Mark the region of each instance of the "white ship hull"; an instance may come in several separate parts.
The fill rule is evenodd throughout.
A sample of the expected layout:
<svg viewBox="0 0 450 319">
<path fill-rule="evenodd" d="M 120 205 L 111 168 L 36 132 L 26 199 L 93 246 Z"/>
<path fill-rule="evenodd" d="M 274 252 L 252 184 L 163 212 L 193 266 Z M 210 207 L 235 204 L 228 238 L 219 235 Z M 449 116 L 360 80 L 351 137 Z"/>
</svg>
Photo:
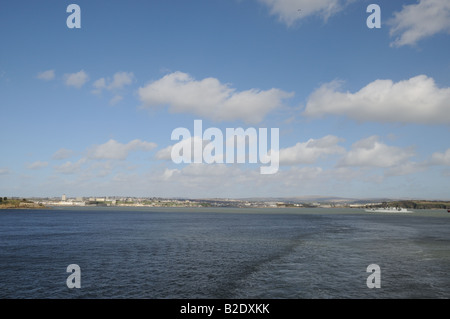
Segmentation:
<svg viewBox="0 0 450 319">
<path fill-rule="evenodd" d="M 391 213 L 411 213 L 413 212 L 405 208 L 398 208 L 392 207 L 388 207 L 386 208 L 377 208 L 365 209 L 366 212 L 374 212 Z"/>
</svg>

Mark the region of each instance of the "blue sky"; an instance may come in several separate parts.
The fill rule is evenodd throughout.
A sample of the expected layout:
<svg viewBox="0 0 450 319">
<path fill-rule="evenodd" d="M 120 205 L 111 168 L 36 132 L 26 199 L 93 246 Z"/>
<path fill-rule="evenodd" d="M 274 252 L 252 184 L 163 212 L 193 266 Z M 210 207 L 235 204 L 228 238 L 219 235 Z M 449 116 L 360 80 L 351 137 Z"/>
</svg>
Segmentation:
<svg viewBox="0 0 450 319">
<path fill-rule="evenodd" d="M 0 3 L 0 155 L 0 196 L 106 196 L 223 197 L 323 195 L 327 196 L 449 199 L 450 157 L 450 2 L 443 0 L 398 1 L 296 0 L 80 1 L 9 1 Z M 280 128 L 280 170 L 274 175 L 261 175 L 257 164 L 174 164 L 167 155 L 174 143 L 170 137 L 176 127 L 185 127 L 192 131 L 195 119 L 202 119 L 204 128 Z M 368 29 L 366 8 L 373 2 L 381 7 L 381 29 Z M 81 9 L 81 28 L 68 29 L 66 7 L 75 2 Z"/>
</svg>

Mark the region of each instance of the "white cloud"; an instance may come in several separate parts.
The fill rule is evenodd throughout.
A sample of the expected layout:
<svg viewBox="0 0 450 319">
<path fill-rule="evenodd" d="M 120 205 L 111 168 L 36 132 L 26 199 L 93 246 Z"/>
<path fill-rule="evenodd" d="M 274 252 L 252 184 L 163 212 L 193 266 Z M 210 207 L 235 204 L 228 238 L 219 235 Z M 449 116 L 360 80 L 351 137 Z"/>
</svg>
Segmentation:
<svg viewBox="0 0 450 319">
<path fill-rule="evenodd" d="M 433 79 L 424 75 L 420 75 L 409 79 L 395 83 L 391 80 L 377 80 L 368 84 L 356 93 L 338 91 L 338 82 L 332 82 L 322 86 L 311 94 L 307 102 L 304 115 L 312 117 L 319 117 L 326 114 L 345 115 L 359 121 L 371 121 L 429 124 L 450 124 L 450 88 L 438 88 Z"/>
<path fill-rule="evenodd" d="M 167 169 L 160 173 L 151 175 L 152 180 L 158 184 L 160 189 L 164 189 L 170 193 L 184 194 L 183 196 L 205 197 L 212 196 L 217 196 L 220 192 L 224 198 L 232 193 L 239 194 L 239 189 L 253 187 L 260 177 L 259 171 L 255 170 L 244 170 L 240 167 L 235 165 L 219 164 L 189 164 L 179 169 Z"/>
<path fill-rule="evenodd" d="M 405 162 L 390 168 L 385 172 L 385 176 L 396 176 L 409 175 L 423 170 L 426 169 L 426 165 L 423 164 L 425 163 L 409 162 Z"/>
<path fill-rule="evenodd" d="M 340 11 L 350 1 L 332 0 L 258 0 L 269 7 L 272 15 L 278 16 L 279 20 L 289 26 L 293 24 L 296 21 L 310 16 L 317 15 L 323 17 L 325 20 Z"/>
<path fill-rule="evenodd" d="M 409 5 L 404 5 L 401 11 L 394 13 L 394 18 L 389 21 L 391 28 L 390 32 L 391 36 L 397 36 L 391 44 L 393 46 L 414 45 L 420 40 L 438 33 L 445 32 L 450 33 L 450 1 L 446 0 L 419 0 L 418 3 Z"/>
<path fill-rule="evenodd" d="M 65 84 L 68 86 L 72 86 L 77 88 L 81 88 L 89 79 L 89 77 L 87 73 L 83 70 L 80 71 L 76 73 L 68 74 L 65 75 Z"/>
<path fill-rule="evenodd" d="M 43 168 L 48 166 L 48 162 L 43 162 L 37 161 L 27 165 L 27 168 L 33 170 L 35 170 Z"/>
<path fill-rule="evenodd" d="M 4 168 L 0 168 L 0 175 L 6 175 L 10 173 L 10 170 L 8 168 L 2 167 Z"/>
<path fill-rule="evenodd" d="M 170 169 L 166 168 L 161 176 L 162 180 L 166 181 L 171 179 L 173 175 L 179 173 L 179 169 Z"/>
<path fill-rule="evenodd" d="M 319 139 L 310 139 L 306 142 L 298 143 L 294 146 L 286 148 L 280 149 L 279 159 L 281 165 L 302 164 L 311 164 L 316 162 L 320 158 L 328 155 L 337 154 L 341 154 L 345 152 L 344 148 L 338 145 L 338 143 L 343 140 L 333 135 L 329 135 Z"/>
<path fill-rule="evenodd" d="M 124 162 L 119 162 L 114 160 L 126 160 L 130 152 L 141 151 L 149 151 L 156 147 L 156 143 L 147 142 L 137 139 L 133 140 L 126 144 L 122 144 L 112 139 L 105 143 L 100 145 L 95 145 L 87 149 L 85 158 L 83 157 L 76 161 L 68 161 L 63 164 L 54 166 L 55 172 L 63 174 L 74 174 L 79 178 L 86 180 L 98 177 L 104 177 L 112 173 L 115 168 L 125 167 Z M 62 148 L 53 154 L 52 159 L 64 159 L 74 155 L 73 151 Z M 97 160 L 107 160 L 100 162 Z"/>
<path fill-rule="evenodd" d="M 107 79 L 103 78 L 101 78 L 97 80 L 93 83 L 94 88 L 96 88 L 92 91 L 95 93 L 99 93 L 104 89 L 112 91 L 113 90 L 119 90 L 132 83 L 134 79 L 134 74 L 131 72 L 118 72 L 114 74 L 112 79 L 108 78 Z"/>
<path fill-rule="evenodd" d="M 71 150 L 63 148 L 61 148 L 52 155 L 52 159 L 59 160 L 66 159 L 74 155 L 74 152 Z"/>
<path fill-rule="evenodd" d="M 43 80 L 47 81 L 51 80 L 55 78 L 55 71 L 53 70 L 49 70 L 45 71 L 38 73 L 37 78 Z"/>
<path fill-rule="evenodd" d="M 88 157 L 91 159 L 110 159 L 125 160 L 130 152 L 135 151 L 149 151 L 157 146 L 155 143 L 142 141 L 138 139 L 131 141 L 126 144 L 122 144 L 112 139 L 107 142 L 103 144 L 94 146 L 88 151 Z"/>
<path fill-rule="evenodd" d="M 269 90 L 263 91 L 256 89 L 238 92 L 226 84 L 222 84 L 218 79 L 212 78 L 208 78 L 198 81 L 189 76 L 188 74 L 180 72 L 174 72 L 139 89 L 138 94 L 145 107 L 155 107 L 164 105 L 168 106 L 170 111 L 176 113 L 190 113 L 205 117 L 213 120 L 220 121 L 242 120 L 249 123 L 259 123 L 270 112 L 281 106 L 281 100 L 292 96 L 292 94 L 273 88 Z"/>
<path fill-rule="evenodd" d="M 448 149 L 444 152 L 446 153 L 441 153 L 437 152 L 432 154 L 431 160 L 431 164 L 438 165 L 443 165 L 450 166 L 450 149 Z"/>
<path fill-rule="evenodd" d="M 158 151 L 155 155 L 155 159 L 160 160 L 171 160 L 171 153 L 173 146 L 174 145 L 170 145 L 165 148 Z M 177 143 L 182 143 L 184 140 L 179 142 Z"/>
<path fill-rule="evenodd" d="M 326 168 L 311 166 L 294 166 L 281 168 L 277 174 L 267 175 L 260 174 L 260 170 L 249 165 L 227 164 L 190 164 L 174 167 L 165 163 L 150 166 L 139 171 L 129 171 L 127 162 L 113 160 L 109 161 L 97 161 L 86 158 L 74 163 L 69 162 L 59 167 L 59 173 L 74 174 L 73 186 L 86 192 L 97 192 L 101 189 L 103 193 L 128 194 L 132 193 L 138 196 L 148 196 L 181 197 L 244 197 L 255 196 L 268 197 L 293 196 L 319 194 L 330 194 L 340 196 L 358 196 L 364 193 L 363 188 L 373 186 L 374 181 L 388 184 L 389 176 L 408 174 L 413 173 L 415 163 L 394 161 L 393 166 L 386 167 L 381 170 L 377 167 L 356 167 L 346 166 Z M 63 179 L 71 183 L 68 178 Z"/>
<path fill-rule="evenodd" d="M 258 163 L 274 163 L 275 159 L 272 155 L 272 150 L 263 150 L 259 149 L 257 132 L 254 128 L 255 135 L 248 131 L 237 129 L 227 135 L 219 137 L 213 134 L 214 138 L 210 139 L 206 137 L 192 136 L 188 138 L 184 138 L 180 141 L 166 147 L 158 151 L 155 155 L 155 159 L 160 160 L 170 160 L 179 161 L 183 163 L 195 163 L 195 145 L 201 145 L 201 155 L 200 160 L 205 163 L 249 163 L 253 164 Z M 175 149 L 174 156 L 172 160 L 172 150 Z M 227 156 L 230 151 L 233 156 Z"/>
<path fill-rule="evenodd" d="M 74 174 L 79 173 L 82 165 L 87 162 L 87 158 L 82 158 L 77 161 L 78 162 L 67 161 L 66 163 L 59 165 L 55 166 L 54 168 L 56 172 L 64 174 Z"/>
<path fill-rule="evenodd" d="M 387 145 L 379 141 L 379 136 L 371 136 L 354 143 L 351 150 L 341 159 L 339 166 L 362 167 L 368 167 L 389 168 L 408 163 L 409 158 L 414 157 L 414 153 L 410 148 L 406 149 Z"/>
<path fill-rule="evenodd" d="M 194 162 L 194 156 L 195 152 L 194 147 L 197 143 L 202 143 L 202 157 L 205 146 L 212 142 L 209 140 L 203 139 L 197 136 L 193 136 L 185 139 L 183 139 L 173 145 L 170 145 L 158 151 L 155 155 L 155 159 L 160 160 L 172 160 L 172 149 L 175 148 L 178 150 L 185 150 L 190 148 L 190 156 L 187 154 L 180 154 L 183 163 Z M 224 162 L 223 150 L 216 150 L 215 158 L 217 162 Z M 223 146 L 226 147 L 226 142 Z"/>
<path fill-rule="evenodd" d="M 96 93 L 100 93 L 102 89 L 106 89 L 107 87 L 105 78 L 101 78 L 97 80 L 93 83 L 93 87 L 96 89 L 92 92 Z"/>
<path fill-rule="evenodd" d="M 133 83 L 134 79 L 134 74 L 131 72 L 118 72 L 113 75 L 113 78 L 103 78 L 97 79 L 93 84 L 94 90 L 93 88 L 92 93 L 96 94 L 100 94 L 104 90 L 111 91 L 117 93 L 117 91 L 122 89 L 127 86 Z M 109 104 L 111 105 L 115 105 L 120 102 L 124 97 L 120 94 L 116 94 L 110 99 Z"/>
<path fill-rule="evenodd" d="M 297 195 L 304 192 L 309 193 L 313 188 L 320 187 L 324 190 L 324 171 L 318 167 L 293 167 L 284 171 L 280 171 L 276 174 L 270 175 L 266 175 L 260 174 L 259 169 L 253 170 L 238 165 L 216 164 L 190 164 L 178 169 L 166 169 L 162 171 L 155 172 L 144 177 L 150 185 L 157 185 L 157 187 L 150 186 L 155 193 L 170 194 L 168 196 L 181 196 L 178 194 L 188 197 L 235 197 L 260 196 L 288 196 Z M 131 179 L 127 182 L 135 184 L 135 180 Z M 257 189 L 256 193 L 251 192 Z M 327 187 L 333 183 L 328 183 Z"/>
<path fill-rule="evenodd" d="M 106 176 L 112 173 L 112 171 L 118 166 L 109 161 L 105 161 L 107 162 L 96 162 L 91 165 L 90 166 L 85 172 L 85 176 L 89 176 L 102 177 Z"/>
<path fill-rule="evenodd" d="M 116 95 L 110 100 L 109 104 L 110 102 L 110 105 L 115 105 L 121 101 L 122 99 L 123 101 L 123 97 L 120 95 Z"/>
<path fill-rule="evenodd" d="M 132 84 L 134 78 L 134 74 L 130 72 L 129 73 L 125 72 L 118 72 L 114 74 L 113 79 L 110 83 L 107 88 L 111 90 L 124 88 L 124 86 Z"/>
</svg>

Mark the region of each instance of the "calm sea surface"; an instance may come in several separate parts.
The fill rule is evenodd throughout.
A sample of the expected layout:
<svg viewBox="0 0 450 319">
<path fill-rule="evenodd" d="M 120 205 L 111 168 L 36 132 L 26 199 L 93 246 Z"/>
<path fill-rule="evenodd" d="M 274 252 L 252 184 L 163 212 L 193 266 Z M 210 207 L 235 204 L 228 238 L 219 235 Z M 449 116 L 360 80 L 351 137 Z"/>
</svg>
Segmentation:
<svg viewBox="0 0 450 319">
<path fill-rule="evenodd" d="M 332 209 L 214 209 L 99 208 L 71 208 L 44 210 L 0 210 L 0 298 L 281 298 L 286 299 L 309 298 L 450 298 L 450 215 L 445 211 L 417 211 L 411 214 L 367 213 L 358 210 Z M 72 263 L 81 267 L 81 289 L 69 289 L 65 281 L 70 274 L 65 270 Z M 381 288 L 368 289 L 366 282 L 370 273 L 365 271 L 370 264 L 378 264 L 381 270 Z"/>
</svg>

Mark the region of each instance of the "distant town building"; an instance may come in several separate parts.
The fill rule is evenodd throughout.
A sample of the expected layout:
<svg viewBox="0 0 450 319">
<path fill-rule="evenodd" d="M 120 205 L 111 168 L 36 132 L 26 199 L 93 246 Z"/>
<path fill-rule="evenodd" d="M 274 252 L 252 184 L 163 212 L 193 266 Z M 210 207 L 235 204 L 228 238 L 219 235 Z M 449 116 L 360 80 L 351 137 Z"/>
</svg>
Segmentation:
<svg viewBox="0 0 450 319">
<path fill-rule="evenodd" d="M 66 201 L 66 196 L 64 193 L 61 198 L 62 201 Z"/>
</svg>

